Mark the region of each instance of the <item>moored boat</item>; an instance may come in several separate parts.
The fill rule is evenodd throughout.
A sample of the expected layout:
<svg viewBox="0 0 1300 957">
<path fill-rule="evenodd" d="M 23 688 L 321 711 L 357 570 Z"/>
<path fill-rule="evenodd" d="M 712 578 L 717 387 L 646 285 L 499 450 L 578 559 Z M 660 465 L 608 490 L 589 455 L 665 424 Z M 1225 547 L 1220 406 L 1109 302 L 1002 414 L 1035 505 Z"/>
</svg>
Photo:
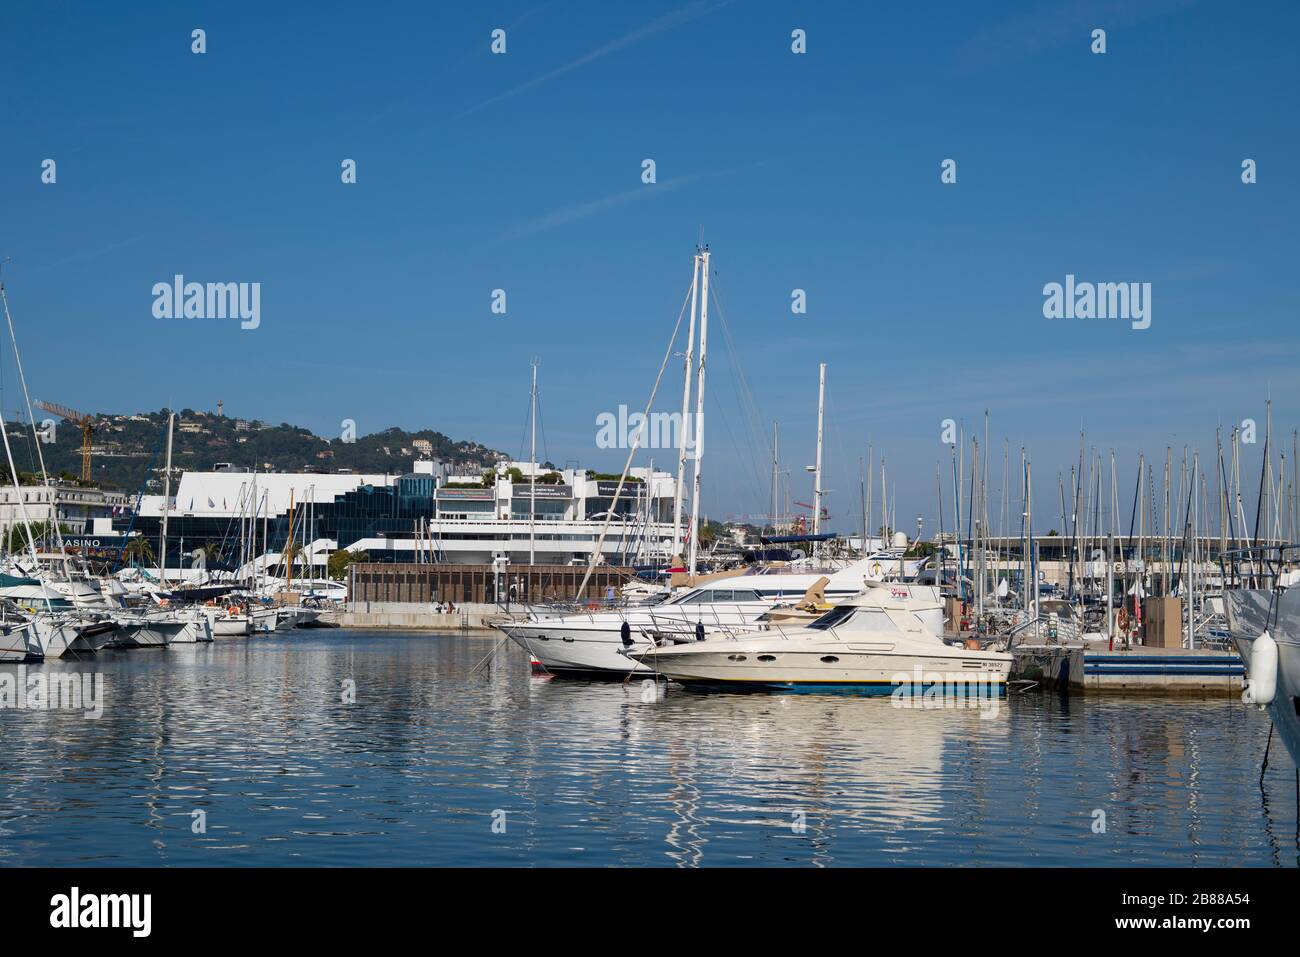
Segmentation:
<svg viewBox="0 0 1300 957">
<path fill-rule="evenodd" d="M 706 635 L 716 630 L 748 626 L 778 607 L 802 599 L 814 585 L 822 584 L 827 602 L 839 602 L 858 594 L 867 586 L 867 563 L 860 560 L 827 575 L 754 572 L 705 582 L 665 600 L 641 605 L 544 618 L 530 614 L 527 620 L 503 623 L 496 626 L 537 659 L 546 670 L 562 674 L 621 676 L 630 672 L 649 674 L 652 669 L 636 660 L 631 654 L 651 649 L 657 637 L 674 628 Z"/>
<path fill-rule="evenodd" d="M 901 688 L 916 692 L 947 687 L 980 695 L 1002 692 L 1011 668 L 1012 655 L 946 643 L 934 623 L 943 608 L 933 597 L 904 596 L 893 586 L 873 582 L 862 595 L 841 603 L 810 625 L 793 628 L 774 626 L 727 635 L 721 633 L 702 641 L 657 645 L 631 654 L 658 674 L 680 683 L 786 690 L 818 690 L 849 689 L 864 693 L 889 694 Z"/>
<path fill-rule="evenodd" d="M 1300 570 L 1285 570 L 1297 557 L 1297 546 L 1246 549 L 1235 555 L 1234 578 L 1243 584 L 1257 586 L 1228 589 L 1223 592 L 1224 608 L 1230 636 L 1245 664 L 1246 680 L 1241 700 L 1267 711 L 1277 732 L 1295 763 L 1300 764 Z"/>
</svg>

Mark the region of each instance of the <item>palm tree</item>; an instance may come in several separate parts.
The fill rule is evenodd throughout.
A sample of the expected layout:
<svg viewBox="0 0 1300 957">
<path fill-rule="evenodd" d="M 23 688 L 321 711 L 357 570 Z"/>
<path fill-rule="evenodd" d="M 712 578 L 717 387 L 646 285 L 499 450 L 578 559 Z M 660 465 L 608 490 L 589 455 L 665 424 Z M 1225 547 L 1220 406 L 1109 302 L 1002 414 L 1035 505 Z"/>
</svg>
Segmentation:
<svg viewBox="0 0 1300 957">
<path fill-rule="evenodd" d="M 123 556 L 137 565 L 143 565 L 152 563 L 154 559 L 154 554 L 148 540 L 141 535 L 130 539 L 123 552 Z"/>
<path fill-rule="evenodd" d="M 295 565 L 299 556 L 303 550 L 302 546 L 298 543 L 294 541 L 288 541 L 283 547 L 281 551 L 281 577 L 287 577 L 287 570 L 290 566 Z"/>
</svg>

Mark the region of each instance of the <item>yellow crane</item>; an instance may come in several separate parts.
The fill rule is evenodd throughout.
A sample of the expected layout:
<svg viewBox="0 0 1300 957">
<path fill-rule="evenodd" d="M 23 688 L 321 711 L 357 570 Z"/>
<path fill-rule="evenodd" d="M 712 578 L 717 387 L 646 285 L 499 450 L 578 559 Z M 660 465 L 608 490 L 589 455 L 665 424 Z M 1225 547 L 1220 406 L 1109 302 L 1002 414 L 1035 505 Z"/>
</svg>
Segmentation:
<svg viewBox="0 0 1300 957">
<path fill-rule="evenodd" d="M 56 403 L 37 401 L 33 404 L 42 410 L 61 417 L 82 431 L 82 461 L 81 480 L 88 483 L 91 479 L 92 443 L 95 417 Z"/>
</svg>

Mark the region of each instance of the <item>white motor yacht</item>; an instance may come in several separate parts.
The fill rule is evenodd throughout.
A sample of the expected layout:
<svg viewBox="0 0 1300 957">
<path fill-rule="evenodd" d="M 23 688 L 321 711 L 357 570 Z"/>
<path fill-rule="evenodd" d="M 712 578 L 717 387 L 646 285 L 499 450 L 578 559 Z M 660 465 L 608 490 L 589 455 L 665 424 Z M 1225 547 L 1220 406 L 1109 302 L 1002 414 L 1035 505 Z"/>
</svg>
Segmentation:
<svg viewBox="0 0 1300 957">
<path fill-rule="evenodd" d="M 622 676 L 630 672 L 650 674 L 652 670 L 629 655 L 650 649 L 656 633 L 674 623 L 693 632 L 744 626 L 754 622 L 779 604 L 797 601 L 825 576 L 825 599 L 831 604 L 861 593 L 871 574 L 866 560 L 855 562 L 824 576 L 815 573 L 795 574 L 759 570 L 709 581 L 661 601 L 618 608 L 596 607 L 584 612 L 547 617 L 531 612 L 526 620 L 505 622 L 497 626 L 551 673 L 596 676 Z"/>
<path fill-rule="evenodd" d="M 910 589 L 872 582 L 863 594 L 845 601 L 808 626 L 790 628 L 778 626 L 742 631 L 730 636 L 720 632 L 703 641 L 662 644 L 632 654 L 658 674 L 683 683 L 791 690 L 826 690 L 846 688 L 865 693 L 889 694 L 902 687 L 914 693 L 940 687 L 1001 694 L 1010 671 L 1012 655 L 946 643 L 934 623 L 941 620 L 942 608 L 936 597 L 908 593 Z"/>
</svg>

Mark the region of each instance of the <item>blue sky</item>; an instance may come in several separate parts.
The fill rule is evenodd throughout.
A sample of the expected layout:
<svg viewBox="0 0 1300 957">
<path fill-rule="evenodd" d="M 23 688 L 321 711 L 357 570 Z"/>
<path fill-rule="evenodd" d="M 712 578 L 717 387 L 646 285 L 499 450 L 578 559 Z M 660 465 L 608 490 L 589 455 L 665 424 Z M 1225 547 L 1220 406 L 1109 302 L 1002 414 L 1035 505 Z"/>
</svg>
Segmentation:
<svg viewBox="0 0 1300 957">
<path fill-rule="evenodd" d="M 979 430 L 988 408 L 998 475 L 1004 441 L 1029 448 L 1049 525 L 1058 471 L 1076 460 L 1080 426 L 1101 455 L 1116 450 L 1126 502 L 1139 449 L 1162 462 L 1166 445 L 1213 451 L 1215 425 L 1262 417 L 1270 393 L 1279 433 L 1298 425 L 1297 318 L 1297 8 L 1292 3 L 1074 2 L 907 4 L 717 2 L 523 3 L 7 5 L 0 37 L 0 82 L 6 92 L 0 154 L 0 256 L 34 394 L 92 411 L 224 406 L 227 414 L 299 423 L 331 436 L 348 417 L 362 430 L 429 426 L 518 454 L 524 430 L 530 357 L 538 356 L 548 457 L 616 471 L 624 455 L 595 448 L 597 413 L 644 404 L 689 281 L 690 257 L 701 234 L 711 247 L 734 355 L 716 321 L 711 335 L 705 511 L 718 516 L 767 511 L 770 422 L 778 419 L 795 499 L 809 500 L 818 361 L 828 362 L 827 481 L 834 526 L 857 525 L 858 461 L 869 443 L 886 456 L 902 526 L 920 511 L 932 526 L 942 418 Z M 153 318 L 151 287 L 179 272 L 191 280 L 262 282 L 262 326 Z M 1152 283 L 1152 325 L 1043 318 L 1043 286 L 1070 273 L 1083 280 Z M 680 401 L 680 367 L 674 363 L 661 391 L 666 411 Z M 490 31 L 507 30 L 507 54 L 489 53 Z M 358 184 L 340 183 L 342 159 L 358 161 Z M 1241 184 L 1242 159 L 1256 159 L 1259 183 Z M 940 162 L 957 160 L 957 184 L 940 184 Z M 793 288 L 807 290 L 807 315 L 790 313 Z M 807 54 L 790 52 L 791 29 L 807 30 Z M 1107 29 L 1107 53 L 1089 52 L 1093 28 Z M 190 53 L 193 28 L 206 29 L 208 53 Z M 507 315 L 489 311 L 494 288 L 507 290 Z M 640 183 L 642 159 L 656 160 L 658 183 Z M 57 183 L 40 182 L 42 159 L 57 160 Z M 738 387 L 739 368 L 753 393 L 753 414 Z M 17 407 L 6 373 L 5 412 Z"/>
</svg>

